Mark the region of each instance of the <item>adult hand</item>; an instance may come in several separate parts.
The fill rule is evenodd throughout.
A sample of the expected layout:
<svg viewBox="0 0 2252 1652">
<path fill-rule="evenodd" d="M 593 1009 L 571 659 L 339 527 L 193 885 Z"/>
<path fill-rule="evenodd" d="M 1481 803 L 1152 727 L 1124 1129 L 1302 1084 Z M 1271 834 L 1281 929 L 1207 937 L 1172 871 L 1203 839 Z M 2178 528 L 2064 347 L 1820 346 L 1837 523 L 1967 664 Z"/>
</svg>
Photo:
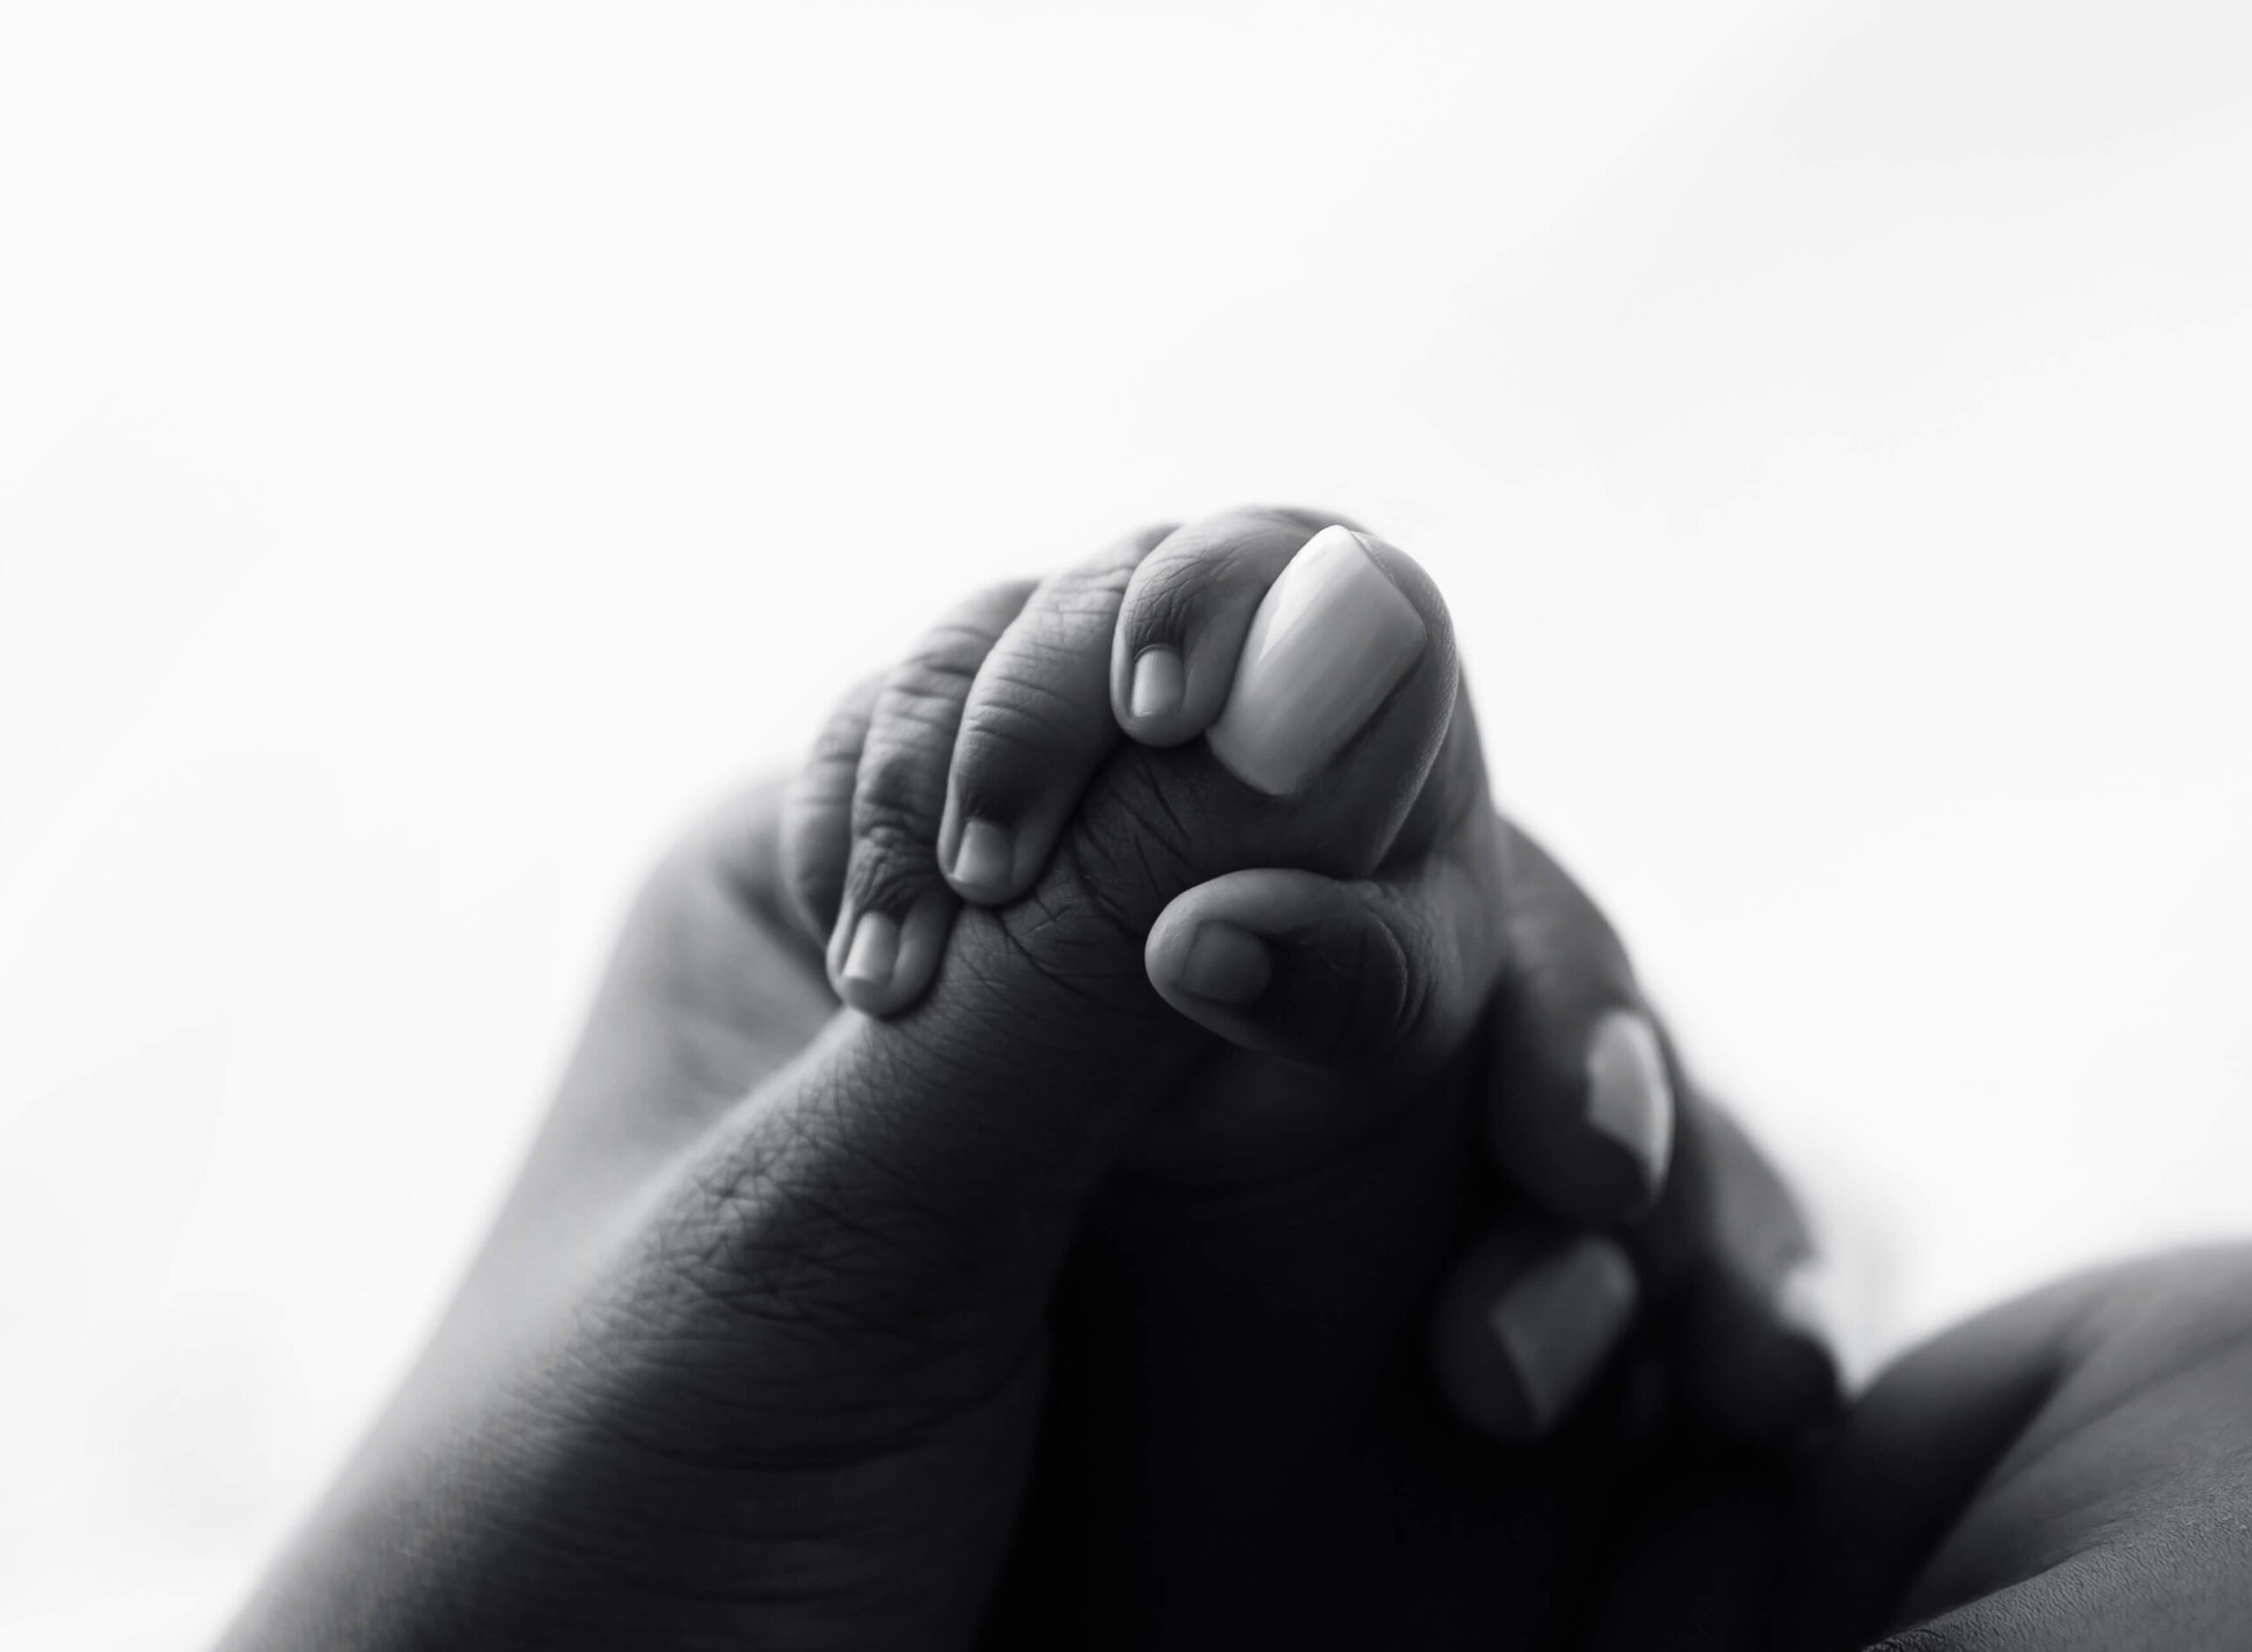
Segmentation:
<svg viewBox="0 0 2252 1652">
<path fill-rule="evenodd" d="M 1345 783 L 1303 819 L 1250 799 L 1200 753 L 1134 756 L 1097 791 L 1079 854 L 1016 910 L 975 925 L 927 1012 L 891 1026 L 832 1013 L 813 954 L 775 891 L 771 800 L 749 800 L 669 862 L 638 909 L 561 1099 L 489 1246 L 414 1378 L 237 1632 L 237 1644 L 391 1645 L 436 1640 L 698 1644 L 766 1633 L 816 1643 L 963 1643 L 983 1616 L 1013 1528 L 1049 1366 L 1048 1313 L 1065 1253 L 1133 1129 L 1210 1048 L 1181 1034 L 1153 996 L 1064 976 L 1115 948 L 1122 908 L 1165 898 L 1144 837 L 1151 808 L 1173 829 L 1232 809 L 1233 850 L 1192 834 L 1168 848 L 1210 875 L 1293 819 L 1319 859 L 1348 862 L 1342 844 L 1386 841 L 1364 798 L 1415 794 L 1371 770 L 1414 759 L 1413 742 L 1349 753 L 1370 789 Z M 1652 1231 L 1649 1304 L 1682 1299 L 1663 1279 L 1715 1279 L 1723 1306 L 1772 1327 L 1775 1276 L 1796 1242 L 1729 1245 L 1724 1211 L 1698 1203 L 1691 1174 Z M 1537 1234 L 1460 1293 L 1474 1315 L 1486 1287 L 1510 1298 L 1545 1266 Z M 1065 1289 L 1066 1330 L 1119 1343 L 1100 1290 Z M 1597 961 L 1596 998 L 1619 984 L 1608 934 L 1559 950 L 1568 967 Z M 1355 1338 L 1352 1349 L 1312 1348 L 1302 1371 L 1396 1365 Z M 1197 1484 L 1148 1506 L 1152 1523 L 1194 1527 Z M 1446 727 L 1440 682 L 1391 705 Z M 1583 923 L 1591 910 L 1533 900 L 1534 925 Z M 1222 1394 L 1245 1393 L 1240 1368 L 1223 1358 L 1202 1373 Z M 1142 1334 L 1125 1342 L 1178 1363 L 1181 1343 Z M 1093 854 L 1141 863 L 1087 884 Z M 1560 1363 L 1576 1380 L 1589 1362 L 1583 1345 Z M 1073 1039 L 1053 1038 L 1057 1016 L 1077 1017 Z M 1477 994 L 1489 981 L 1439 981 Z"/>
<path fill-rule="evenodd" d="M 996 1646 L 1225 1646 L 1578 1647 L 1602 1613 L 1617 1566 L 1652 1520 L 1692 1505 L 1722 1555 L 1773 1530 L 1762 1504 L 1783 1486 L 1787 1450 L 1832 1414 L 1835 1373 L 1795 1295 L 1811 1241 L 1789 1190 L 1742 1130 L 1676 1067 L 1679 1114 L 1671 1170 L 1658 1206 L 1640 1222 L 1589 1229 L 1544 1213 L 1495 1172 L 1466 1130 L 1440 1156 L 1411 1136 L 1369 1137 L 1279 1182 L 1183 1185 L 1173 1153 L 1117 1180 L 1085 1232 L 1058 1297 L 1052 1395 L 1020 1550 L 1005 1582 Z M 1514 1293 L 1517 1313 L 1592 1240 L 1623 1254 L 1639 1308 L 1634 1328 L 1546 1439 L 1491 1438 L 1465 1380 L 1516 1392 L 1497 1323 Z M 1395 1118 L 1459 1122 L 1464 1107 L 1508 1107 L 1531 1031 L 1500 1014 L 1466 1061 L 1411 1085 L 1361 1073 L 1350 1086 Z M 1390 1339 L 1341 1348 L 1328 1300 L 1401 1261 L 1370 1234 L 1421 1232 L 1424 1211 L 1370 1213 L 1371 1196 L 1421 1205 L 1458 1198 L 1452 1243 L 1421 1262 L 1425 1286 L 1401 1293 Z M 1614 948 L 1608 925 L 1556 865 L 1514 831 L 1511 923 L 1543 938 L 1531 953 L 1555 960 L 1558 942 Z M 1277 1098 L 1315 1107 L 1336 1081 L 1246 1051 L 1220 1051 L 1182 1085 L 1185 1109 Z M 1694 1603 L 1715 1646 L 1742 1647 L 1766 1602 L 1749 1589 Z M 1569 1347 L 1579 1305 L 1567 1297 L 1543 1305 L 1565 1322 L 1554 1340 Z M 1495 1005 L 1524 1006 L 1526 984 L 1512 978 L 1494 986 Z M 1341 1393 L 1339 1371 L 1359 1371 L 1359 1386 Z M 1584 960 L 1559 976 L 1594 977 Z"/>
<path fill-rule="evenodd" d="M 2038 1290 L 1945 1332 L 1891 1365 L 1851 1410 L 1830 1442 L 1788 1477 L 1737 1452 L 1693 1451 L 1677 1458 L 1622 1504 L 1623 1529 L 1607 1553 L 1584 1645 L 1595 1652 L 1632 1652 L 1657 1644 L 1685 1652 L 2219 1652 L 2244 1646 L 2252 1603 L 2252 1246 L 2183 1251 L 2105 1268 Z"/>
<path fill-rule="evenodd" d="M 2239 1245 L 2175 1253 L 2102 1269 L 2047 1288 L 1953 1329 L 1896 1363 L 1858 1405 L 1809 1481 L 1776 1646 L 1814 1652 L 1860 1648 L 1881 1634 L 1896 1652 L 2195 1652 L 2242 1647 L 2252 1632 L 2252 1247 Z"/>
<path fill-rule="evenodd" d="M 435 1341 L 381 1426 L 235 1628 L 230 1646 L 388 1646 L 475 1629 L 499 1642 L 702 1644 L 751 1613 L 764 1592 L 808 1581 L 803 1538 L 786 1561 L 772 1548 L 771 1467 L 749 1454 L 672 1457 L 649 1449 L 725 1396 L 701 1350 L 671 1350 L 601 1316 L 620 1299 L 610 1266 L 663 1202 L 654 1195 L 684 1156 L 804 1052 L 836 1013 L 816 947 L 790 909 L 779 866 L 779 786 L 739 796 L 668 856 L 635 903 L 558 1098 L 508 1202 Z M 1754 1210 L 1769 1179 L 1710 1112 L 1693 1106 L 1679 1137 L 1674 1185 L 1652 1227 L 1652 1267 L 1670 1281 L 1704 1281 L 1714 1302 L 1755 1299 L 1750 1254 L 1724 1238 L 1721 1213 Z M 1066 1345 L 1098 1381 L 1100 1345 L 1131 1340 L 1094 1261 L 1064 1294 Z M 1008 1528 L 944 1520 L 888 1553 L 942 1575 L 986 1566 Z M 619 1340 L 645 1356 L 609 1409 L 578 1413 L 569 1383 L 581 1361 L 611 1371 Z M 1022 1554 L 1013 1580 L 1019 1601 L 1106 1564 L 1080 1547 Z M 879 1635 L 886 1603 L 846 1595 L 823 1617 L 839 1644 Z M 1503 1472 L 1519 1464 L 1430 1415 L 1437 1437 Z M 668 1264 L 641 1276 L 653 1317 L 684 1283 Z M 956 1466 L 957 1490 L 993 1485 L 993 1457 Z M 1081 1435 L 1071 1447 L 1074 1462 L 1118 1459 L 1117 1446 Z M 975 1580 L 961 1595 L 956 1641 L 985 1605 Z M 1016 1451 L 1030 1445 L 1030 1411 L 1004 1437 Z M 902 1537 L 877 1529 L 862 1538 L 880 1555 Z M 802 1436 L 787 1411 L 776 1417 L 778 1442 Z M 1210 1371 L 1221 1393 L 1242 1392 L 1229 1371 Z M 918 1625 L 910 1637 L 935 1643 L 945 1626 Z M 801 1397 L 809 1414 L 831 1403 L 818 1391 Z M 1753 1197 L 1730 1197 L 1721 1181 L 1750 1186 Z"/>
</svg>

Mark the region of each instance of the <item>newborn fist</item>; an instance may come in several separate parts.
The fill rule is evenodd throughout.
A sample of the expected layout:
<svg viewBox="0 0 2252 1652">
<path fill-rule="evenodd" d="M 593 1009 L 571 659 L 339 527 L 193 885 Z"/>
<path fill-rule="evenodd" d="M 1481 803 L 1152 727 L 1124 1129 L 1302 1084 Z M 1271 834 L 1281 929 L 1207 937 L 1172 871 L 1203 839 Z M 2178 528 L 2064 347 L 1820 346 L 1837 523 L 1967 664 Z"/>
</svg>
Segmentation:
<svg viewBox="0 0 2252 1652">
<path fill-rule="evenodd" d="M 904 663 L 843 707 L 794 790 L 785 848 L 807 920 L 827 937 L 830 978 L 844 1002 L 997 1057 L 1012 1028 L 1039 1027 L 1076 1088 L 1167 1071 L 1210 1047 L 1181 1016 L 1240 1047 L 1399 1079 L 1426 1076 L 1460 1050 L 1509 952 L 1504 887 L 1516 841 L 1494 817 L 1444 601 L 1412 559 L 1373 537 L 1288 511 L 1251 511 L 1138 537 L 1034 588 L 1005 587 L 981 595 L 933 631 Z M 1660 1050 L 1617 948 L 1563 937 L 1574 1002 L 1543 1005 L 1557 1057 L 1495 1122 L 1505 1157 L 1524 1163 L 1555 1209 L 1576 1217 L 1611 1218 L 1646 1206 L 1663 1176 L 1672 1116 Z"/>
</svg>

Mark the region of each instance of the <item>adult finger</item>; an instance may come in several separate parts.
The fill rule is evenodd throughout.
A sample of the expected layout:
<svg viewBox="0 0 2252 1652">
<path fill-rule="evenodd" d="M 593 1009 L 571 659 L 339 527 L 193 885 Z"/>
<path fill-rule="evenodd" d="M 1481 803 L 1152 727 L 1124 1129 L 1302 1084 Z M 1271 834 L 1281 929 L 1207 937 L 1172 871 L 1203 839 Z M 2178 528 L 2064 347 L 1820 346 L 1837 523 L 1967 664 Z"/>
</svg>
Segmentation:
<svg viewBox="0 0 2252 1652">
<path fill-rule="evenodd" d="M 1705 1423 L 1732 1437 L 1780 1450 L 1801 1444 L 1837 1415 L 1843 1396 L 1827 1299 L 1829 1278 L 1802 1207 L 1772 1163 L 1724 1111 L 1683 1083 L 1678 1147 L 1665 1196 L 1651 1217 L 1623 1232 L 1655 1300 L 1667 1304 L 1666 1346 L 1684 1402 Z"/>
<path fill-rule="evenodd" d="M 1496 838 L 1506 963 L 1495 999 L 1487 1127 L 1495 1162 L 1531 1198 L 1566 1219 L 1602 1223 L 1630 1217 L 1648 1210 L 1663 1185 L 1672 1148 L 1676 1110 L 1669 1058 L 1619 938 L 1593 901 L 1532 837 L 1504 820 Z"/>
<path fill-rule="evenodd" d="M 1641 1290 L 1632 1260 L 1616 1239 L 1522 1211 L 1490 1227 L 1452 1266 L 1432 1310 L 1429 1342 L 1434 1375 L 1458 1416 L 1487 1437 L 1506 1444 L 1531 1444 L 1545 1438 L 1579 1407 L 1633 1329 L 1641 1308 Z"/>
</svg>

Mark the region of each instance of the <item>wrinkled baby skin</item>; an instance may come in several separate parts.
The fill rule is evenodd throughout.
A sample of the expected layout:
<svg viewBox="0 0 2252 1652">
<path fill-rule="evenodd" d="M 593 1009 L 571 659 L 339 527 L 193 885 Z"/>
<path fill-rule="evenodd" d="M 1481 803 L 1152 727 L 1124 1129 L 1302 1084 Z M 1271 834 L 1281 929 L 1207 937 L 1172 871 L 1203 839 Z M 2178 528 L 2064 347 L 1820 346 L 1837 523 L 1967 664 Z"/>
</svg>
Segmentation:
<svg viewBox="0 0 2252 1652">
<path fill-rule="evenodd" d="M 667 861 L 637 909 L 548 1124 L 475 1270 L 404 1393 L 239 1625 L 231 1645 L 907 1646 L 1229 1641 L 1250 1625 L 1368 1637 L 1402 1601 L 1467 1634 L 1534 1630 L 1568 1609 L 1556 1585 L 1616 1483 L 1615 1452 L 1575 1447 L 1570 1471 L 1477 1444 L 1553 1429 L 1649 1301 L 1721 1315 L 1706 1347 L 1787 1346 L 1767 1291 L 1804 1236 L 1757 1161 L 1691 1105 L 1672 1143 L 1675 1074 L 1610 929 L 1561 872 L 1492 812 L 1444 607 L 1420 568 L 1378 538 L 1289 512 L 1254 510 L 1135 537 L 1057 577 L 975 598 L 839 713 L 777 817 L 771 799 L 729 812 Z M 1713 1236 L 1766 1235 L 1740 1255 Z"/>
<path fill-rule="evenodd" d="M 849 698 L 794 790 L 788 842 L 796 888 L 840 997 L 1009 1089 L 1035 1073 L 1074 1121 L 1108 1132 L 1057 1321 L 1049 1438 L 1079 1443 L 1042 1475 L 1033 1526 L 1050 1549 L 1017 1576 L 1070 1575 L 1027 1619 L 1077 1641 L 1118 1629 L 1134 1576 L 1166 1576 L 1166 1590 L 1136 1597 L 1142 1635 L 1172 1645 L 1276 1622 L 1281 1601 L 1334 1623 L 1343 1594 L 1285 1582 L 1332 1553 L 1362 1580 L 1428 1516 L 1419 1485 L 1364 1486 L 1371 1430 L 1445 1428 L 1431 1375 L 1476 1431 L 1518 1442 L 1554 1430 L 1596 1384 L 1638 1314 L 1645 1261 L 1618 1237 L 1565 1225 L 1634 1215 L 1656 1193 L 1671 1140 L 1671 1077 L 1616 939 L 1568 879 L 1493 812 L 1444 608 L 1420 568 L 1374 536 L 1287 512 L 1240 512 L 1136 538 L 1047 582 L 986 591 L 948 615 L 901 664 Z M 1423 1321 L 1436 1285 L 1467 1246 L 1428 1340 Z M 1514 1491 L 1481 1512 L 1503 1526 L 1528 1512 Z"/>
</svg>

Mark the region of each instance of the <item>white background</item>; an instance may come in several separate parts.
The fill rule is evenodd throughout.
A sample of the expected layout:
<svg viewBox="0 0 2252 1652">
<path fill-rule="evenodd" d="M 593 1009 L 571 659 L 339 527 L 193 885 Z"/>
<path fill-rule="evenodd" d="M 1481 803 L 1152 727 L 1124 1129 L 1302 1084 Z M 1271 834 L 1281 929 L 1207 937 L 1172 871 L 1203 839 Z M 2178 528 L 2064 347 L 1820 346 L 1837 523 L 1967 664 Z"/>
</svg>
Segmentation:
<svg viewBox="0 0 2252 1652">
<path fill-rule="evenodd" d="M 2180 1236 L 2245 1231 L 2252 1140 L 2252 10 L 2233 4 L 1362 5 L 543 4 L 9 7 L 0 20 L 0 1640 L 29 1647 L 179 1647 L 210 1632 L 398 1371 L 474 1239 L 544 1099 L 623 898 L 669 830 L 737 775 L 789 758 L 830 696 L 976 581 L 1050 566 L 1141 520 L 1275 498 L 1357 513 L 1426 560 L 1454 600 L 1507 799 L 1609 903 L 1691 1043 L 1818 1197 L 1864 1357 L 2075 1261 Z"/>
</svg>

